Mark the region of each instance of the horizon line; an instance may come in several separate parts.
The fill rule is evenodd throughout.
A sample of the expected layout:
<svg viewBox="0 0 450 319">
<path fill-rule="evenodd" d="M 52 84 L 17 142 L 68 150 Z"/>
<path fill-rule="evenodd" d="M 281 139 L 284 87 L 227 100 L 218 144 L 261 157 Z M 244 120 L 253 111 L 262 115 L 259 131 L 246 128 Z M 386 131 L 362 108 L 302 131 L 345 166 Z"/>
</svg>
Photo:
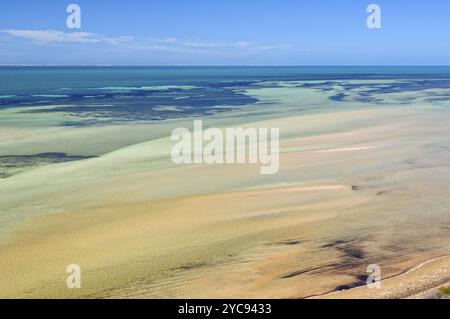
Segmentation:
<svg viewBox="0 0 450 319">
<path fill-rule="evenodd" d="M 232 64 L 228 65 L 224 64 L 198 65 L 193 64 L 193 65 L 188 64 L 184 65 L 183 64 L 151 65 L 131 65 L 123 64 L 125 65 L 102 64 L 27 64 L 0 64 L 0 67 L 106 67 L 104 68 L 111 67 L 450 67 L 450 65 L 445 65 L 423 64 L 417 65 L 387 64 L 383 65 L 371 64 L 357 64 L 353 65 L 349 64 L 320 64 L 302 65 L 298 64 L 286 65 L 268 64 L 254 65 L 238 64 L 234 65 Z"/>
</svg>

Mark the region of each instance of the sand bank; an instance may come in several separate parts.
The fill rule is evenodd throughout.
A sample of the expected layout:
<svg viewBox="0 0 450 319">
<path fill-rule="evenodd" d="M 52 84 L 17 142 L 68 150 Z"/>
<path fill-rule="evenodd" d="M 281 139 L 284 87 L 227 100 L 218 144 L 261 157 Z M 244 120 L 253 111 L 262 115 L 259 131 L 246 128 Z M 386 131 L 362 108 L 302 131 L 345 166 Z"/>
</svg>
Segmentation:
<svg viewBox="0 0 450 319">
<path fill-rule="evenodd" d="M 445 255 L 450 243 L 449 192 L 448 114 L 444 111 L 427 111 L 383 108 L 285 117 L 246 125 L 281 128 L 280 172 L 273 176 L 261 176 L 257 165 L 197 165 L 175 166 L 170 160 L 170 139 L 162 137 L 130 146 L 90 159 L 44 166 L 2 180 L 0 192 L 3 224 L 11 231 L 4 233 L 0 250 L 1 297 L 240 297 L 303 298 L 353 287 L 361 283 L 368 264 L 379 263 L 387 279 L 378 295 L 360 288 L 332 295 L 338 297 L 407 296 L 411 281 L 422 279 L 429 284 L 437 283 L 429 277 L 448 280 L 448 274 L 437 270 L 448 265 L 447 259 L 425 265 L 401 277 L 394 277 L 427 260 Z M 82 268 L 82 289 L 70 290 L 65 286 L 66 266 L 75 263 Z"/>
</svg>

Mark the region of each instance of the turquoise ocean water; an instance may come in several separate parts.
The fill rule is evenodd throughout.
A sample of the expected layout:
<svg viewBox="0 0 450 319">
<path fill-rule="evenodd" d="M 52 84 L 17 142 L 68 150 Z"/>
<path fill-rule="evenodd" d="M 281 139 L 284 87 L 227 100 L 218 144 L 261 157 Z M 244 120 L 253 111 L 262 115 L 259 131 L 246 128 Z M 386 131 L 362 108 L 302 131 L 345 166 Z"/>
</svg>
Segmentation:
<svg viewBox="0 0 450 319">
<path fill-rule="evenodd" d="M 61 123 L 64 125 L 99 125 L 112 122 L 151 121 L 192 116 L 202 116 L 219 112 L 226 112 L 232 108 L 259 102 L 256 98 L 245 94 L 246 89 L 266 87 L 279 87 L 282 82 L 297 82 L 297 86 L 329 93 L 332 101 L 353 101 L 369 103 L 384 103 L 378 97 L 383 94 L 406 92 L 418 92 L 433 89 L 450 89 L 450 67 L 317 67 L 0 67 L 0 109 L 19 108 L 25 113 L 49 113 L 66 112 L 85 120 Z M 445 91 L 428 97 L 430 100 L 443 101 L 450 100 L 450 92 Z M 402 102 L 409 103 L 406 97 Z"/>
</svg>

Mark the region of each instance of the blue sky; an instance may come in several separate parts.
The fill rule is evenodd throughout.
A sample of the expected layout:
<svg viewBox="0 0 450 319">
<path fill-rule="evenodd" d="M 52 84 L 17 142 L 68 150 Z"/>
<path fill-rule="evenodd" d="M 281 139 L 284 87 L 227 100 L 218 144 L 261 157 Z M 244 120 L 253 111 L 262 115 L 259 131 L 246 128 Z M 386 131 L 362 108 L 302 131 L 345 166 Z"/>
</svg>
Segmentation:
<svg viewBox="0 0 450 319">
<path fill-rule="evenodd" d="M 171 65 L 450 65 L 450 0 L 367 0 L 208 0 L 53 0 L 13 0 L 0 3 L 0 64 L 54 64 Z M 381 6 L 382 29 L 377 30 L 366 28 L 366 8 L 371 2 Z M 82 29 L 68 29 L 66 25 L 66 6 L 76 2 L 81 8 Z"/>
</svg>

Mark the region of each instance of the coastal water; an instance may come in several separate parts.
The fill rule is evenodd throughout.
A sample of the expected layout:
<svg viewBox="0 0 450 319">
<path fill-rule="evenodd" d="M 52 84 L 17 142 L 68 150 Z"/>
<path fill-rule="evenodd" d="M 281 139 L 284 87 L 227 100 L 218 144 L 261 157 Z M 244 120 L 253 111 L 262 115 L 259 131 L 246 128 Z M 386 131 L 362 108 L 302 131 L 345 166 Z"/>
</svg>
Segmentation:
<svg viewBox="0 0 450 319">
<path fill-rule="evenodd" d="M 320 93 L 327 93 L 330 101 L 355 102 L 381 104 L 388 101 L 384 100 L 386 94 L 416 92 L 435 89 L 445 89 L 450 87 L 450 67 L 0 67 L 0 110 L 19 108 L 23 114 L 48 114 L 70 113 L 72 120 L 63 121 L 58 125 L 71 126 L 85 126 L 136 121 L 156 121 L 173 118 L 183 118 L 189 116 L 203 116 L 228 111 L 241 106 L 262 103 L 268 103 L 246 93 L 248 89 L 281 88 L 287 83 L 302 88 L 313 89 Z M 450 100 L 450 94 L 446 92 L 433 95 L 430 99 L 437 101 Z M 411 102 L 410 96 L 396 102 L 405 103 Z"/>
<path fill-rule="evenodd" d="M 0 69 L 0 238 L 1 296 L 74 297 L 61 280 L 69 263 L 83 264 L 83 280 L 90 288 L 77 290 L 77 297 L 211 297 L 224 298 L 236 296 L 301 298 L 314 295 L 319 296 L 364 284 L 368 264 L 379 264 L 394 288 L 375 292 L 384 296 L 399 297 L 411 295 L 411 283 L 419 290 L 433 286 L 450 277 L 441 270 L 449 268 L 450 260 L 427 271 L 427 279 L 414 272 L 395 282 L 395 277 L 437 257 L 448 255 L 450 220 L 448 212 L 449 169 L 450 68 L 328 67 L 207 67 L 203 68 L 173 67 L 147 68 L 93 67 L 4 67 Z M 280 169 L 277 175 L 262 176 L 257 165 L 177 165 L 171 159 L 171 133 L 174 128 L 190 128 L 195 118 L 200 118 L 210 127 L 274 127 L 280 129 Z M 371 293 L 361 289 L 347 291 L 364 297 Z"/>
</svg>

